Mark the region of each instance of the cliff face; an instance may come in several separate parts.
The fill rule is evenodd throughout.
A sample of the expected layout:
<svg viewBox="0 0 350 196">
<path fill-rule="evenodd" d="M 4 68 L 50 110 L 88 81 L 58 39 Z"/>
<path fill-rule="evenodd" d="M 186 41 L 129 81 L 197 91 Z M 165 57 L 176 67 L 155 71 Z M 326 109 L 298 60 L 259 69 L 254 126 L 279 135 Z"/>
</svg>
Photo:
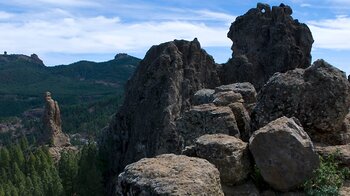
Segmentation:
<svg viewBox="0 0 350 196">
<path fill-rule="evenodd" d="M 292 10 L 289 6 L 283 5 L 270 7 L 269 5 L 259 3 L 256 8 L 251 9 L 245 14 L 239 17 L 233 22 L 227 35 L 232 40 L 233 44 L 231 48 L 233 52 L 232 57 L 227 64 L 223 65 L 222 75 L 221 77 L 224 84 L 228 84 L 236 82 L 249 82 L 253 84 L 258 91 L 275 72 L 285 72 L 297 68 L 305 68 L 311 65 L 311 56 L 310 54 L 313 41 L 312 35 L 309 29 L 306 25 L 295 20 L 291 17 Z"/>
<path fill-rule="evenodd" d="M 192 96 L 196 91 L 202 88 L 213 88 L 219 84 L 219 78 L 217 72 L 217 66 L 212 57 L 205 52 L 201 47 L 197 39 L 190 42 L 182 40 L 176 40 L 158 45 L 151 48 L 141 62 L 136 72 L 126 86 L 125 101 L 123 105 L 116 115 L 102 141 L 102 148 L 108 153 L 109 165 L 112 169 L 109 174 L 113 176 L 118 173 L 128 164 L 145 157 L 150 157 L 164 153 L 179 153 L 183 145 L 176 129 L 175 121 L 184 110 L 189 109 Z"/>
</svg>

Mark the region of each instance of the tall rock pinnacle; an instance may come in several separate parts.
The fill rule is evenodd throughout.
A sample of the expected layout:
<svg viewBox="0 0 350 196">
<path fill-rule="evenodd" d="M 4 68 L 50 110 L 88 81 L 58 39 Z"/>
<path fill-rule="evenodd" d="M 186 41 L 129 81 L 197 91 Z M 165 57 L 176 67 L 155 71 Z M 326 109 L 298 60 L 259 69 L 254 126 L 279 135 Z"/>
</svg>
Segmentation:
<svg viewBox="0 0 350 196">
<path fill-rule="evenodd" d="M 45 96 L 45 108 L 43 116 L 44 139 L 44 140 L 49 141 L 52 146 L 59 147 L 70 145 L 69 139 L 62 131 L 62 124 L 60 114 L 60 110 L 57 101 L 52 100 L 51 93 L 46 91 Z"/>
<path fill-rule="evenodd" d="M 145 157 L 151 157 L 159 154 L 168 153 L 180 153 L 183 147 L 181 137 L 175 122 L 185 110 L 189 109 L 191 105 L 191 99 L 195 92 L 203 88 L 213 88 L 219 85 L 219 79 L 217 71 L 217 66 L 212 57 L 205 52 L 196 38 L 192 41 L 176 40 L 151 47 L 144 58 L 141 62 L 133 76 L 128 82 L 126 88 L 125 102 L 116 115 L 108 131 L 102 139 L 101 149 L 106 152 L 109 158 L 110 176 L 112 178 L 117 174 L 128 164 Z"/>
<path fill-rule="evenodd" d="M 283 5 L 270 7 L 270 5 L 258 3 L 256 8 L 252 8 L 247 13 L 242 16 L 237 17 L 236 21 L 233 22 L 227 35 L 233 41 L 232 50 L 233 52 L 232 57 L 227 64 L 224 65 L 222 70 L 221 79 L 224 84 L 228 84 L 238 82 L 249 82 L 253 84 L 258 91 L 275 72 L 285 72 L 297 68 L 305 68 L 311 66 L 311 48 L 314 40 L 308 27 L 304 24 L 292 19 L 292 10 L 289 6 Z"/>
</svg>

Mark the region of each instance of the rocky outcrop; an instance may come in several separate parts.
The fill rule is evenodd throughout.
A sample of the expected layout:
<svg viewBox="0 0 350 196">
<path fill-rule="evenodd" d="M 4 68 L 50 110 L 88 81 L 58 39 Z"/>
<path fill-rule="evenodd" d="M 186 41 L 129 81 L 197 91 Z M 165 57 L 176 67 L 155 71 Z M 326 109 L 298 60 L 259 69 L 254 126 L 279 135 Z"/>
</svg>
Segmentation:
<svg viewBox="0 0 350 196">
<path fill-rule="evenodd" d="M 60 114 L 60 110 L 57 101 L 52 100 L 51 93 L 46 91 L 45 96 L 45 107 L 42 119 L 43 121 L 43 139 L 45 143 L 49 143 L 50 145 L 54 147 L 58 147 L 69 146 L 70 144 L 69 137 L 65 135 L 62 131 L 62 127 L 61 126 L 62 124 Z"/>
<path fill-rule="evenodd" d="M 233 136 L 240 137 L 240 134 L 235 117 L 230 108 L 225 106 L 219 107 L 212 104 L 204 104 L 202 105 L 194 106 L 189 110 L 184 113 L 176 122 L 177 128 L 181 136 L 182 142 L 185 146 L 192 145 L 195 139 L 205 134 L 221 133 Z"/>
<path fill-rule="evenodd" d="M 126 166 L 124 172 L 119 175 L 118 178 L 117 194 L 120 195 L 196 195 L 215 195 L 219 196 L 224 195 L 220 184 L 219 172 L 214 166 L 204 159 L 171 154 L 166 154 L 151 158 L 145 158 L 135 163 Z"/>
<path fill-rule="evenodd" d="M 313 144 L 306 132 L 302 128 L 297 119 L 293 119 L 285 117 L 280 118 L 271 122 L 254 133 L 250 139 L 249 144 L 249 148 L 254 158 L 256 165 L 260 169 L 263 179 L 275 189 L 281 191 L 287 191 L 297 187 L 303 183 L 312 176 L 313 170 L 317 168 L 319 164 L 319 160 L 318 156 L 314 150 Z"/>
<path fill-rule="evenodd" d="M 247 143 L 246 143 L 235 137 L 223 134 L 213 134 L 211 135 L 204 135 L 196 139 L 195 143 L 192 147 L 186 148 L 191 150 L 189 150 L 189 156 L 194 156 L 205 159 L 216 166 L 220 173 L 220 178 L 222 183 L 226 185 L 235 185 L 241 182 L 246 179 L 251 171 L 251 167 L 248 147 Z M 185 149 L 184 154 L 187 153 Z"/>
<path fill-rule="evenodd" d="M 299 119 L 305 130 L 314 140 L 326 143 L 337 144 L 344 142 L 339 141 L 338 133 L 342 131 L 343 122 L 350 106 L 350 85 L 344 73 L 322 60 L 318 60 L 310 67 L 304 70 L 300 69 L 289 71 L 285 73 L 276 73 L 268 82 L 260 92 L 257 104 L 252 115 L 252 125 L 256 129 L 265 125 L 271 121 L 282 116 L 295 117 Z"/>
<path fill-rule="evenodd" d="M 306 25 L 295 20 L 291 17 L 292 10 L 289 6 L 283 5 L 270 7 L 270 5 L 258 3 L 257 7 L 250 10 L 242 16 L 237 17 L 235 22 L 233 22 L 227 35 L 233 42 L 232 48 L 233 54 L 229 62 L 223 65 L 221 75 L 222 82 L 226 84 L 238 82 L 249 82 L 253 84 L 258 91 L 272 75 L 277 72 L 285 72 L 297 68 L 305 68 L 311 65 L 311 57 L 310 53 L 313 41 L 312 35 L 309 29 Z"/>
<path fill-rule="evenodd" d="M 200 129 L 211 122 L 214 126 L 221 127 L 226 124 L 221 119 L 216 111 L 228 111 L 224 108 L 230 107 L 235 120 L 232 120 L 235 125 L 233 126 L 238 128 L 240 137 L 244 141 L 248 141 L 251 134 L 251 126 L 250 111 L 255 107 L 257 94 L 253 85 L 249 83 L 236 83 L 234 84 L 224 85 L 216 87 L 215 90 L 209 89 L 201 89 L 195 93 L 192 104 L 194 106 L 180 118 L 178 125 L 179 129 L 191 133 L 196 133 L 198 138 L 201 134 L 212 133 L 224 133 L 232 135 L 233 134 L 238 137 L 238 134 L 231 131 L 222 131 L 216 132 L 217 128 L 213 127 L 203 131 L 193 131 L 195 128 Z M 209 110 L 214 111 L 211 115 L 202 112 Z M 199 107 L 202 115 L 198 115 Z M 207 116 L 211 117 L 208 123 Z M 192 137 L 189 139 L 193 140 L 195 138 Z M 219 121 L 215 121 L 217 117 Z M 203 106 L 197 106 L 201 104 Z M 189 143 L 185 144 L 189 146 Z"/>
<path fill-rule="evenodd" d="M 217 72 L 217 66 L 212 57 L 205 52 L 201 47 L 199 42 L 196 39 L 192 41 L 176 40 L 158 45 L 151 48 L 141 62 L 133 76 L 127 83 L 125 93 L 125 102 L 118 112 L 106 133 L 104 138 L 101 138 L 101 150 L 108 153 L 110 171 L 107 174 L 112 177 L 117 174 L 128 164 L 138 160 L 144 157 L 150 157 L 164 153 L 180 153 L 183 146 L 180 135 L 175 125 L 175 121 L 180 117 L 183 112 L 189 109 L 191 104 L 193 95 L 200 89 L 207 88 L 213 88 L 219 85 L 219 78 Z"/>
</svg>

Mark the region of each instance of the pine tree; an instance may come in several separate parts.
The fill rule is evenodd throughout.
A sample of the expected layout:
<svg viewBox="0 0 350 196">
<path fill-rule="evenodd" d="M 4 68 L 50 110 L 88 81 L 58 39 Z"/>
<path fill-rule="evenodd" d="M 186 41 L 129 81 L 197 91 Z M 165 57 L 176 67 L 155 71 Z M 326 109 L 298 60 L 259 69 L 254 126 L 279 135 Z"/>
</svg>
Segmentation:
<svg viewBox="0 0 350 196">
<path fill-rule="evenodd" d="M 29 144 L 27 139 L 24 135 L 22 138 L 21 136 L 20 142 L 20 146 L 22 150 L 22 151 L 26 152 L 28 150 Z"/>
<path fill-rule="evenodd" d="M 94 196 L 103 195 L 102 176 L 99 166 L 98 154 L 96 145 L 92 144 L 89 144 L 83 148 L 81 152 L 81 156 L 79 162 L 79 167 L 77 179 L 78 189 L 78 194 L 82 196 Z"/>
<path fill-rule="evenodd" d="M 24 154 L 21 148 L 20 149 L 20 145 L 16 144 L 17 145 L 12 145 L 11 148 L 11 153 L 13 153 L 12 160 L 15 163 L 17 163 L 18 167 L 22 169 L 24 169 L 24 165 L 25 161 Z"/>
<path fill-rule="evenodd" d="M 8 150 L 6 149 L 8 148 L 1 148 L 0 157 L 0 167 L 3 168 L 8 168 L 10 164 L 10 155 Z"/>
<path fill-rule="evenodd" d="M 59 162 L 59 172 L 65 192 L 66 196 L 71 196 L 75 194 L 76 192 L 76 179 L 78 171 L 77 155 L 72 152 L 64 152 L 61 154 L 61 158 Z"/>
</svg>

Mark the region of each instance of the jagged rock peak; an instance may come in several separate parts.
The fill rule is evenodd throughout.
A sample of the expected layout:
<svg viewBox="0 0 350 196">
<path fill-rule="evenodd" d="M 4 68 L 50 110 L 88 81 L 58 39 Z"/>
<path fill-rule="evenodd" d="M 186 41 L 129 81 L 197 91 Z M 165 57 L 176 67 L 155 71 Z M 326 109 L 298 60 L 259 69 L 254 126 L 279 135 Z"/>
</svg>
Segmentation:
<svg viewBox="0 0 350 196">
<path fill-rule="evenodd" d="M 50 145 L 57 147 L 66 146 L 70 145 L 69 139 L 62 131 L 62 123 L 60 115 L 60 110 L 57 101 L 52 100 L 51 94 L 50 92 L 46 92 L 44 97 L 45 101 L 45 107 L 43 117 L 43 130 L 44 128 L 43 140 L 50 143 Z"/>
<path fill-rule="evenodd" d="M 300 23 L 292 18 L 292 9 L 288 6 L 283 4 L 271 7 L 266 4 L 258 3 L 256 8 L 250 9 L 247 13 L 242 16 L 237 17 L 236 21 L 232 23 L 227 36 L 232 40 L 233 44 L 231 48 L 233 52 L 232 57 L 223 67 L 221 78 L 224 84 L 239 82 L 251 82 L 258 91 L 272 75 L 277 72 L 285 72 L 297 68 L 305 68 L 311 65 L 311 49 L 313 41 L 312 35 L 308 27 L 304 24 Z"/>
<path fill-rule="evenodd" d="M 219 85 L 219 79 L 217 71 L 217 66 L 212 57 L 205 52 L 196 38 L 192 41 L 176 40 L 164 43 L 150 48 L 145 57 L 141 62 L 133 76 L 127 83 L 125 92 L 125 101 L 123 105 L 116 115 L 107 132 L 101 140 L 101 149 L 108 153 L 111 166 L 110 177 L 112 178 L 116 175 L 128 164 L 138 160 L 144 157 L 151 157 L 159 154 L 168 153 L 180 153 L 183 146 L 179 131 L 177 130 L 175 120 L 180 117 L 182 113 L 190 108 L 193 95 L 200 89 L 207 88 L 213 88 Z"/>
</svg>

